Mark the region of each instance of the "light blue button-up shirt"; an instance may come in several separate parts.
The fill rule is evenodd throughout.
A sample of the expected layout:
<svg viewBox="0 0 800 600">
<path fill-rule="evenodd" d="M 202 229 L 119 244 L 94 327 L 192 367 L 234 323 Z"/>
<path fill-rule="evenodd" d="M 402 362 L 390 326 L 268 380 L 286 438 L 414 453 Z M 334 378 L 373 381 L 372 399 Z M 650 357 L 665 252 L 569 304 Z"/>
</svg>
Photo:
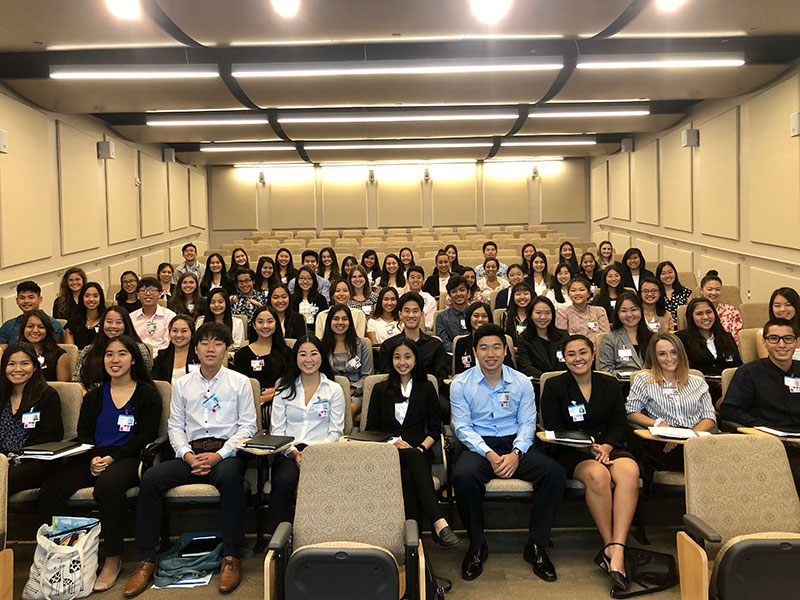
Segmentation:
<svg viewBox="0 0 800 600">
<path fill-rule="evenodd" d="M 533 388 L 530 380 L 524 375 L 504 364 L 501 380 L 495 388 L 491 387 L 479 366 L 472 367 L 456 377 L 451 384 L 450 393 L 452 420 L 458 439 L 472 451 L 484 456 L 491 450 L 482 437 L 500 437 L 516 435 L 513 446 L 525 454 L 533 442 L 536 420 L 536 408 Z"/>
</svg>

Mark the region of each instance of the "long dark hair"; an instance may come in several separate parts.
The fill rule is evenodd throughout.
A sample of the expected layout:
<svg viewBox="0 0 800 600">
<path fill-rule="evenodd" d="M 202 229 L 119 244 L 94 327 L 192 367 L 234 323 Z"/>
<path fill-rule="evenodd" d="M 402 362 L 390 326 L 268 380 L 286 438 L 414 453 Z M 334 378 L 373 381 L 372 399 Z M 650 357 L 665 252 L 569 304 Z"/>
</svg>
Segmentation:
<svg viewBox="0 0 800 600">
<path fill-rule="evenodd" d="M 556 320 L 556 310 L 551 300 L 545 296 L 541 295 L 533 298 L 530 305 L 532 314 L 536 304 L 543 303 L 547 305 L 551 312 L 551 320 L 547 327 L 547 332 L 548 340 L 555 343 L 566 335 L 568 331 L 557 328 L 555 324 Z M 532 324 L 527 327 L 523 335 L 531 339 L 539 338 L 536 326 Z"/>
<path fill-rule="evenodd" d="M 642 305 L 642 310 L 644 305 L 643 296 L 641 290 L 642 286 L 646 283 L 658 286 L 659 291 L 659 298 L 655 304 L 656 315 L 662 317 L 666 315 L 667 311 L 665 301 L 665 289 L 660 280 L 654 277 L 647 276 L 640 279 L 638 295 Z"/>
<path fill-rule="evenodd" d="M 451 262 L 451 271 L 455 273 L 459 273 L 462 268 L 459 261 L 458 249 L 456 245 L 451 243 L 446 245 L 444 249 L 445 253 L 447 253 L 448 249 L 452 248 L 455 253 L 455 260 Z"/>
<path fill-rule="evenodd" d="M 317 279 L 317 275 L 311 267 L 305 266 L 301 266 L 297 271 L 295 279 L 295 287 L 290 296 L 290 302 L 301 302 L 303 298 L 303 291 L 299 285 L 299 277 L 301 273 L 306 272 L 311 278 L 312 284 L 307 294 L 308 301 L 312 303 L 314 299 L 319 293 L 319 285 Z"/>
<path fill-rule="evenodd" d="M 85 350 L 86 354 L 79 376 L 80 381 L 87 390 L 93 386 L 103 381 L 104 364 L 103 359 L 105 348 L 109 339 L 104 330 L 104 322 L 110 313 L 118 313 L 124 324 L 123 335 L 131 338 L 138 343 L 142 342 L 132 324 L 128 311 L 122 306 L 111 306 L 106 309 L 101 316 L 99 331 L 96 335 L 92 344 Z"/>
<path fill-rule="evenodd" d="M 257 264 L 255 280 L 255 287 L 256 291 L 262 291 L 263 284 L 265 280 L 262 274 L 263 265 L 266 263 L 270 263 L 273 268 L 273 273 L 267 280 L 267 290 L 271 289 L 279 281 L 277 278 L 277 270 L 275 262 L 271 257 L 261 256 Z"/>
<path fill-rule="evenodd" d="M 235 281 L 237 272 L 241 269 L 250 269 L 249 256 L 245 249 L 242 247 L 234 248 L 231 254 L 231 263 L 230 267 L 228 271 L 228 277 Z M 246 262 L 244 266 L 239 266 L 235 261 L 235 254 L 240 251 L 244 254 L 246 258 Z"/>
<path fill-rule="evenodd" d="M 469 298 L 472 298 L 478 292 L 480 288 L 477 284 L 477 276 L 473 267 L 466 266 L 461 268 L 461 274 L 464 278 L 468 285 Z M 472 272 L 474 278 L 472 284 L 470 285 L 468 280 L 466 280 L 466 275 L 467 271 Z M 509 270 L 512 268 L 509 266 Z"/>
<path fill-rule="evenodd" d="M 342 279 L 348 279 L 349 276 L 346 273 L 345 268 L 346 264 L 352 263 L 351 272 L 357 265 L 358 267 L 358 262 L 355 256 L 347 255 L 342 261 L 340 272 Z"/>
<path fill-rule="evenodd" d="M 388 354 L 389 358 L 387 366 L 388 378 L 387 393 L 392 400 L 396 403 L 405 401 L 401 391 L 401 378 L 399 373 L 395 369 L 392 358 L 395 350 L 401 346 L 405 346 L 409 348 L 414 356 L 415 360 L 415 364 L 411 371 L 411 380 L 417 383 L 427 382 L 427 374 L 421 363 L 418 348 L 414 341 L 404 336 L 399 336 L 398 340 L 393 340 L 388 349 Z"/>
<path fill-rule="evenodd" d="M 333 316 L 340 312 L 344 312 L 348 318 L 349 322 L 348 328 L 344 335 L 344 340 L 349 358 L 355 357 L 358 353 L 358 337 L 356 334 L 351 309 L 345 305 L 341 304 L 335 304 L 328 312 L 325 323 L 323 336 L 321 343 L 325 350 L 326 356 L 333 354 L 336 343 L 335 335 L 331 327 Z"/>
<path fill-rule="evenodd" d="M 296 269 L 293 262 L 293 256 L 291 252 L 288 248 L 282 247 L 276 251 L 275 258 L 275 273 L 276 277 L 279 281 L 282 279 L 280 273 L 280 265 L 278 261 L 278 255 L 285 251 L 289 256 L 289 261 L 286 267 L 286 271 L 285 275 L 287 283 L 292 279 L 296 277 Z"/>
<path fill-rule="evenodd" d="M 291 298 L 291 293 L 290 293 L 286 284 L 280 283 L 274 287 L 269 290 L 268 301 L 269 305 L 272 306 L 272 298 L 276 291 L 281 290 L 285 291 L 287 295 L 288 299 L 287 306 L 284 312 L 284 319 L 285 323 L 288 323 L 289 319 L 293 313 Z"/>
<path fill-rule="evenodd" d="M 333 280 L 338 279 L 340 275 L 338 260 L 335 250 L 331 247 L 325 247 L 321 249 L 319 254 L 320 258 L 317 272 L 321 277 L 325 277 L 325 266 L 322 261 L 322 257 L 323 253 L 328 253 L 331 258 L 331 270 L 328 279 Z"/>
<path fill-rule="evenodd" d="M 189 315 L 192 319 L 196 319 L 201 313 L 203 301 L 200 291 L 200 285 L 196 274 L 187 271 L 182 273 L 177 280 L 175 291 L 171 297 L 169 308 L 178 315 L 184 314 Z M 196 285 L 195 289 L 192 295 L 193 310 L 189 310 L 182 287 L 182 282 L 188 278 L 194 278 Z"/>
<path fill-rule="evenodd" d="M 797 291 L 790 287 L 782 287 L 777 289 L 771 294 L 769 302 L 769 313 L 770 319 L 776 318 L 773 309 L 773 303 L 778 295 L 783 296 L 793 307 L 795 311 L 794 317 L 790 320 L 795 324 L 796 328 L 800 328 L 800 296 Z"/>
<path fill-rule="evenodd" d="M 4 352 L 0 361 L 0 415 L 4 411 L 6 404 L 10 401 L 14 386 L 7 378 L 6 369 L 12 355 L 18 352 L 23 352 L 30 358 L 34 368 L 33 374 L 24 387 L 20 406 L 17 414 L 22 414 L 30 411 L 47 387 L 47 385 L 34 346 L 26 341 L 11 343 Z"/>
<path fill-rule="evenodd" d="M 297 364 L 297 357 L 301 346 L 305 343 L 311 343 L 317 350 L 321 357 L 321 363 L 319 372 L 325 375 L 330 381 L 335 381 L 335 374 L 331 366 L 326 352 L 319 338 L 313 335 L 304 335 L 297 339 L 293 348 L 280 382 L 275 391 L 277 396 L 286 390 L 290 390 L 287 400 L 292 400 L 296 397 L 297 389 L 296 381 L 300 375 L 300 370 Z"/>
<path fill-rule="evenodd" d="M 465 309 L 465 322 L 467 329 L 471 335 L 473 331 L 471 323 L 471 317 L 477 310 L 482 308 L 486 311 L 488 318 L 487 323 L 493 323 L 493 315 L 489 303 L 473 302 Z"/>
<path fill-rule="evenodd" d="M 580 269 L 577 259 L 574 245 L 570 242 L 566 240 L 560 244 L 559 249 L 558 259 L 559 263 L 564 262 L 569 264 L 573 273 L 577 273 Z M 562 256 L 561 252 L 566 245 L 572 250 L 572 255 L 571 259 L 566 259 Z"/>
<path fill-rule="evenodd" d="M 396 283 L 397 287 L 401 288 L 406 285 L 406 281 L 402 264 L 398 255 L 391 253 L 385 256 L 381 270 L 381 286 L 389 286 L 390 275 L 388 272 L 386 267 L 388 259 L 392 258 L 398 263 L 398 269 L 395 275 Z"/>
<path fill-rule="evenodd" d="M 393 312 L 389 315 L 393 321 L 399 321 L 399 294 L 395 288 L 391 287 L 383 287 L 379 293 L 371 318 L 376 319 L 382 318 L 384 311 L 382 303 L 384 298 L 387 294 L 392 293 L 396 296 L 397 303 Z"/>
<path fill-rule="evenodd" d="M 529 291 L 531 298 L 531 302 L 523 309 L 525 314 L 524 321 L 530 321 L 532 310 L 532 304 L 535 294 L 527 282 L 521 281 L 510 288 L 508 296 L 508 305 L 506 311 L 506 318 L 505 331 L 515 340 L 517 335 L 516 326 L 518 316 L 518 307 L 514 298 L 516 291 Z"/>
<path fill-rule="evenodd" d="M 380 276 L 381 272 L 378 256 L 375 250 L 371 249 L 367 249 L 362 255 L 360 265 L 364 268 L 368 275 L 368 282 L 370 282 L 369 275 L 372 275 L 373 279 Z M 365 259 L 368 257 L 373 257 L 374 261 L 373 266 L 369 268 L 365 265 Z"/>
<path fill-rule="evenodd" d="M 275 320 L 276 324 L 275 329 L 272 335 L 272 344 L 270 356 L 273 361 L 273 372 L 282 372 L 285 368 L 286 362 L 291 351 L 286 344 L 283 332 L 280 323 L 280 319 L 278 313 L 272 306 L 264 305 L 256 310 L 249 328 L 249 342 L 252 343 L 258 340 L 259 336 L 255 330 L 255 324 L 256 320 L 262 313 L 267 312 L 271 314 Z"/>
<path fill-rule="evenodd" d="M 606 266 L 606 268 L 602 271 L 600 291 L 596 298 L 596 304 L 609 310 L 611 300 L 610 291 L 610 287 L 607 282 L 607 277 L 610 271 L 612 270 L 618 274 L 620 278 L 620 283 L 614 288 L 613 288 L 618 298 L 625 290 L 622 280 L 622 273 L 621 268 L 618 263 L 613 263 Z"/>
<path fill-rule="evenodd" d="M 80 292 L 78 305 L 70 319 L 71 323 L 84 327 L 87 319 L 87 309 L 84 302 L 84 297 L 87 291 L 92 288 L 96 289 L 98 292 L 100 297 L 97 309 L 99 316 L 105 310 L 105 297 L 103 288 L 98 282 L 86 282 L 83 286 Z"/>
<path fill-rule="evenodd" d="M 46 332 L 39 349 L 41 354 L 44 358 L 46 364 L 52 364 L 59 349 L 55 331 L 48 315 L 42 309 L 36 309 L 23 314 L 19 327 L 18 342 L 26 342 L 30 343 L 25 337 L 25 329 L 27 324 L 31 317 L 35 317 L 39 319 L 43 325 Z"/>
<path fill-rule="evenodd" d="M 640 264 L 638 268 L 641 275 L 645 271 L 646 267 L 646 261 L 640 249 L 635 247 L 631 247 L 626 250 L 621 261 L 621 265 L 623 272 L 629 275 L 631 274 L 630 268 L 627 264 L 628 259 L 635 254 L 639 256 Z"/>
<path fill-rule="evenodd" d="M 687 347 L 691 348 L 695 355 L 701 353 L 707 346 L 706 341 L 703 337 L 694 321 L 693 314 L 695 309 L 699 304 L 704 303 L 711 307 L 714 315 L 714 322 L 711 329 L 718 355 L 725 356 L 735 356 L 738 352 L 734 339 L 724 328 L 719 319 L 716 309 L 711 301 L 703 297 L 698 298 L 694 298 L 687 304 L 686 315 Z"/>
<path fill-rule="evenodd" d="M 407 269 L 411 267 L 411 266 L 415 266 L 415 262 L 413 250 L 408 247 L 402 247 L 398 253 L 398 256 L 401 257 L 402 253 L 407 250 L 411 256 L 411 261 L 408 265 L 404 265 L 400 260 L 401 270 L 405 271 L 403 272 L 407 274 Z"/>
<path fill-rule="evenodd" d="M 186 362 L 188 364 L 197 364 L 199 360 L 196 354 L 195 346 L 192 342 L 196 331 L 196 325 L 194 319 L 190 316 L 186 314 L 176 314 L 176 316 L 171 319 L 168 325 L 167 331 L 170 332 L 173 325 L 179 321 L 184 321 L 190 329 L 191 337 L 188 346 L 188 350 Z M 172 352 L 174 358 L 175 346 L 170 337 L 170 341 L 166 349 L 158 353 L 165 352 L 163 353 Z"/>
<path fill-rule="evenodd" d="M 228 294 L 223 288 L 214 288 L 209 293 L 206 298 L 203 316 L 203 323 L 211 323 L 216 322 L 216 316 L 211 310 L 210 306 L 212 298 L 219 293 L 223 297 L 225 306 L 224 312 L 222 318 L 222 322 L 232 333 L 233 329 L 233 323 L 230 299 Z"/>
<path fill-rule="evenodd" d="M 122 282 L 126 275 L 133 275 L 136 279 L 137 288 L 140 279 L 137 273 L 131 270 L 125 270 L 120 276 L 120 289 L 115 295 L 115 300 L 119 303 L 128 303 L 127 297 L 127 293 L 123 287 Z M 134 296 L 136 296 L 136 291 L 134 291 Z M 133 301 L 135 302 L 139 300 L 138 299 Z"/>
<path fill-rule="evenodd" d="M 565 303 L 566 299 L 563 294 L 562 284 L 557 280 L 557 275 L 562 268 L 566 268 L 570 276 L 570 282 L 578 273 L 574 271 L 571 264 L 567 262 L 559 262 L 554 270 L 552 282 L 552 289 L 557 303 Z M 567 284 L 567 290 L 569 287 L 569 281 Z M 587 283 L 587 290 L 589 289 L 589 285 Z"/>
<path fill-rule="evenodd" d="M 653 334 L 647 326 L 644 316 L 642 303 L 638 295 L 633 292 L 625 292 L 617 298 L 611 326 L 611 330 L 625 329 L 619 315 L 620 308 L 624 301 L 631 301 L 639 309 L 641 316 L 637 326 L 637 340 L 640 351 L 640 355 L 644 360 L 646 353 L 648 344 Z"/>
<path fill-rule="evenodd" d="M 524 274 L 527 276 L 531 268 L 530 261 L 526 260 L 524 256 L 526 248 L 530 247 L 534 249 L 534 253 L 531 257 L 531 262 L 537 251 L 535 245 L 531 243 L 525 243 L 522 247 L 520 251 L 520 264 Z"/>
<path fill-rule="evenodd" d="M 537 251 L 532 255 L 530 263 L 530 269 L 528 276 L 532 288 L 535 289 L 535 284 L 533 262 L 538 256 L 544 263 L 544 268 L 541 274 L 544 282 L 547 288 L 553 288 L 553 279 L 549 272 L 547 257 L 543 252 Z"/>
<path fill-rule="evenodd" d="M 675 292 L 679 292 L 683 290 L 685 286 L 680 283 L 677 270 L 674 265 L 671 261 L 661 261 L 657 266 L 655 273 L 657 279 L 661 282 L 661 276 L 663 269 L 667 266 L 671 268 L 675 274 L 675 279 L 672 285 Z"/>
<path fill-rule="evenodd" d="M 153 380 L 150 373 L 146 367 L 140 350 L 136 341 L 128 335 L 121 335 L 108 339 L 103 348 L 103 356 L 112 342 L 120 342 L 133 357 L 134 363 L 131 367 L 131 377 L 138 383 L 143 383 L 155 387 Z M 111 380 L 110 374 L 103 367 L 103 383 L 107 382 Z"/>
<path fill-rule="evenodd" d="M 213 274 L 209 266 L 210 262 L 214 257 L 218 258 L 221 264 L 220 281 L 219 285 L 223 288 L 225 288 L 225 282 L 230 280 L 224 259 L 220 253 L 212 253 L 207 257 L 206 264 L 206 268 L 200 283 L 201 294 L 205 296 L 212 290 Z"/>
</svg>

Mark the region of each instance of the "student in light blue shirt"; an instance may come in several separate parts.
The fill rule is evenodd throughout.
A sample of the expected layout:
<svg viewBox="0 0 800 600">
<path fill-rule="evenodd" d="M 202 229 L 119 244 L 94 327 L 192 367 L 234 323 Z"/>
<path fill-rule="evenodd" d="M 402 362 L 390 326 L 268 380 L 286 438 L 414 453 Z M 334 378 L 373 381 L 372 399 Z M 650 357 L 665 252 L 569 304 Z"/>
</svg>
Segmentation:
<svg viewBox="0 0 800 600">
<path fill-rule="evenodd" d="M 455 465 L 453 481 L 460 515 L 469 535 L 470 545 L 462 565 L 462 578 L 470 581 L 480 575 L 489 551 L 484 536 L 484 518 L 482 500 L 487 482 L 492 478 L 519 479 L 533 483 L 535 494 L 529 529 L 529 538 L 522 556 L 533 565 L 534 574 L 546 581 L 556 581 L 556 571 L 545 550 L 550 541 L 550 532 L 565 488 L 565 474 L 557 462 L 533 448 L 536 418 L 536 409 L 532 384 L 526 376 L 502 364 L 507 350 L 504 332 L 497 324 L 485 324 L 473 334 L 473 346 L 477 364 L 454 379 L 450 390 L 452 421 L 458 438 L 465 446 Z"/>
<path fill-rule="evenodd" d="M 0 328 L 0 352 L 10 344 L 18 340 L 21 321 L 24 313 L 39 309 L 43 299 L 41 295 L 41 289 L 38 284 L 32 281 L 23 281 L 17 285 L 16 289 L 17 293 L 16 300 L 18 306 L 23 313 L 13 318 L 6 321 Z M 63 327 L 55 318 L 49 317 L 54 329 L 58 343 L 63 342 L 64 336 Z"/>
</svg>

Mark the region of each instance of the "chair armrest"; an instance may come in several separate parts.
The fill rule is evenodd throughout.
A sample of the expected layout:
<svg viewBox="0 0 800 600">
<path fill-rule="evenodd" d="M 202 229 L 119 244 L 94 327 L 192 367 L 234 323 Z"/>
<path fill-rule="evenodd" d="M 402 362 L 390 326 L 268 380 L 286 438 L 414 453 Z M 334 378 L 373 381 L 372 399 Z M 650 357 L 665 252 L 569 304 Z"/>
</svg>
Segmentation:
<svg viewBox="0 0 800 600">
<path fill-rule="evenodd" d="M 743 425 L 734 421 L 720 420 L 718 423 L 718 430 L 729 433 L 738 433 L 738 428 L 743 427 Z"/>
<path fill-rule="evenodd" d="M 288 522 L 283 522 L 278 525 L 269 542 L 268 549 L 271 550 L 278 551 L 287 546 L 292 535 L 292 524 Z"/>
<path fill-rule="evenodd" d="M 683 517 L 683 522 L 689 534 L 694 538 L 713 543 L 720 543 L 722 540 L 721 536 L 708 524 L 698 516 L 690 514 L 685 514 Z"/>
<path fill-rule="evenodd" d="M 416 549 L 419 543 L 419 532 L 418 523 L 414 520 L 409 519 L 405 521 L 404 528 L 404 543 L 406 548 L 414 548 Z"/>
<path fill-rule="evenodd" d="M 164 449 L 169 443 L 168 435 L 165 434 L 157 438 L 152 442 L 146 445 L 142 450 L 140 454 L 140 462 L 142 463 L 143 471 L 153 465 L 156 456 L 164 450 Z"/>
</svg>

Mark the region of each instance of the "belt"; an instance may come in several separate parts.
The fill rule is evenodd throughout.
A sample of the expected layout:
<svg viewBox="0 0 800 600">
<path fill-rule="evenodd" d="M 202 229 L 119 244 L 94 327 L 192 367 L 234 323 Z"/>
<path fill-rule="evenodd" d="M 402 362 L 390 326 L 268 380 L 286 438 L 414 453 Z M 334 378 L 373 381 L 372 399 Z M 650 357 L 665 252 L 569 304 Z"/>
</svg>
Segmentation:
<svg viewBox="0 0 800 600">
<path fill-rule="evenodd" d="M 227 440 L 216 438 L 203 438 L 197 440 L 191 441 L 190 445 L 194 453 L 205 452 L 214 452 L 222 448 Z"/>
</svg>

